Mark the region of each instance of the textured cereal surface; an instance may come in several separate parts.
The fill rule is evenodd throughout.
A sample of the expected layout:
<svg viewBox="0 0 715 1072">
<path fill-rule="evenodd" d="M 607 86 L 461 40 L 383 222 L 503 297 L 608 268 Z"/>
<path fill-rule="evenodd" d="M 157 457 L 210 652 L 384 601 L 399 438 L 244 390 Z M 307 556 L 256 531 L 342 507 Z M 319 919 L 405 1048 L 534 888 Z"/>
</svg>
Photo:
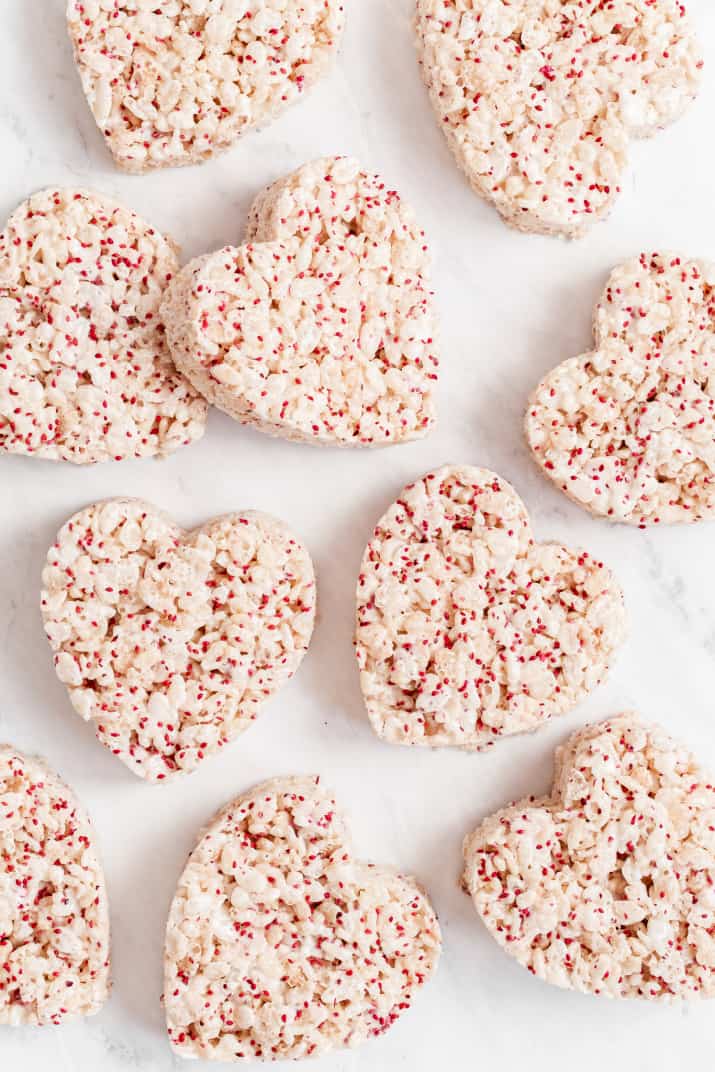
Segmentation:
<svg viewBox="0 0 715 1072">
<path fill-rule="evenodd" d="M 438 362 L 435 346 L 436 320 L 429 284 L 429 256 L 423 234 L 406 204 L 379 176 L 366 173 L 354 159 L 332 158 L 312 162 L 262 193 L 251 210 L 247 244 L 202 257 L 186 266 L 168 289 L 162 308 L 170 346 L 176 364 L 206 398 L 234 418 L 270 434 L 305 442 L 346 446 L 387 445 L 424 436 L 433 425 Z"/>
<path fill-rule="evenodd" d="M 379 522 L 364 554 L 357 590 L 356 648 L 363 694 L 372 725 L 378 735 L 391 743 L 483 749 L 502 736 L 533 730 L 552 716 L 570 711 L 601 682 L 625 634 L 626 617 L 621 592 L 610 570 L 583 551 L 572 551 L 555 543 L 535 544 L 525 507 L 512 487 L 491 471 L 465 466 L 445 466 L 407 487 Z"/>
<path fill-rule="evenodd" d="M 526 799 L 486 819 L 464 843 L 464 882 L 486 927 L 504 949 L 537 977 L 557 986 L 615 998 L 665 999 L 715 997 L 715 786 L 691 754 L 658 727 L 642 724 L 636 715 L 626 714 L 579 732 L 557 751 L 553 795 L 547 800 Z"/>
<path fill-rule="evenodd" d="M 411 878 L 354 860 L 345 820 L 318 778 L 283 778 L 261 785 L 225 808 L 203 834 L 180 880 L 167 923 L 164 1003 L 172 1048 L 179 1056 L 226 1061 L 248 1059 L 300 1059 L 359 1044 L 386 1031 L 409 1007 L 416 992 L 435 971 L 441 945 L 440 926 L 426 896 Z"/>
<path fill-rule="evenodd" d="M 265 703 L 297 670 L 311 638 L 315 611 L 315 580 L 308 552 L 282 521 L 254 512 L 225 516 L 187 533 L 147 502 L 117 499 L 99 503 L 79 512 L 64 525 L 48 554 L 43 576 L 42 613 L 58 676 L 66 685 L 75 711 L 93 724 L 98 739 L 139 776 L 155 782 L 196 768 L 205 757 L 223 747 L 249 726 Z"/>
<path fill-rule="evenodd" d="M 72 793 L 41 760 L 24 757 L 9 746 L 0 746 L 0 1025 L 14 1026 L 59 1024 L 76 1017 L 98 1013 L 109 995 L 109 916 L 104 876 L 94 845 L 94 833 L 86 813 Z"/>
<path fill-rule="evenodd" d="M 681 0 L 492 0 L 417 0 L 417 29 L 420 64 L 435 109 L 454 155 L 478 194 L 493 203 L 506 222 L 522 230 L 576 237 L 607 212 L 620 191 L 630 138 L 650 136 L 679 117 L 698 91 L 703 61 Z"/>
<path fill-rule="evenodd" d="M 564 362 L 546 376 L 531 399 L 526 416 L 526 433 L 533 455 L 548 477 L 573 499 L 598 516 L 643 527 L 663 523 L 692 522 L 715 517 L 715 263 L 682 258 L 674 254 L 643 254 L 615 268 L 595 312 L 595 350 Z"/>
<path fill-rule="evenodd" d="M 344 5 L 336 0 L 214 0 L 68 0 L 68 27 L 84 91 L 95 119 L 119 167 L 133 172 L 199 162 L 230 146 L 243 133 L 269 121 L 302 96 L 331 66 L 345 22 Z"/>
<path fill-rule="evenodd" d="M 131 211 L 110 200 L 82 190 L 52 189 L 34 195 L 17 209 L 0 235 L 0 451 L 80 464 L 166 454 L 203 436 L 207 412 L 206 403 L 174 368 L 158 313 L 163 290 L 179 266 L 174 245 Z"/>
</svg>

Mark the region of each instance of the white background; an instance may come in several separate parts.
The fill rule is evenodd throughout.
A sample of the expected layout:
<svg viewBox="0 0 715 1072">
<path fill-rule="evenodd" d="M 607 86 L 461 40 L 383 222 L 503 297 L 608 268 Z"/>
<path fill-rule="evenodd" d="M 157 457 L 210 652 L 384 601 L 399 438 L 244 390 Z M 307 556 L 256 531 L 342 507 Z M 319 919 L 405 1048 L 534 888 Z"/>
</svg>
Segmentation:
<svg viewBox="0 0 715 1072">
<path fill-rule="evenodd" d="M 715 259 L 715 8 L 710 0 L 689 0 L 708 56 L 701 99 L 674 128 L 634 148 L 623 194 L 610 218 L 577 244 L 514 234 L 471 192 L 449 155 L 419 79 L 410 24 L 413 0 L 347 0 L 350 27 L 334 75 L 282 119 L 209 165 L 131 178 L 115 171 L 81 94 L 64 28 L 64 0 L 0 0 L 0 213 L 3 217 L 32 191 L 51 184 L 85 185 L 118 197 L 180 242 L 186 258 L 241 239 L 247 208 L 258 189 L 315 156 L 348 152 L 382 173 L 413 203 L 432 243 L 442 328 L 441 424 L 429 440 L 372 454 L 303 447 L 269 439 L 213 412 L 204 441 L 168 459 L 82 468 L 8 457 L 0 458 L 0 739 L 44 756 L 73 785 L 92 813 L 106 867 L 112 904 L 114 993 L 98 1017 L 55 1030 L 0 1029 L 1 1072 L 167 1070 L 179 1064 L 169 1053 L 160 1005 L 162 929 L 175 883 L 199 828 L 221 804 L 261 779 L 283 773 L 320 772 L 349 811 L 360 854 L 414 872 L 427 887 L 441 918 L 446 946 L 437 977 L 388 1035 L 361 1048 L 310 1065 L 318 1072 L 423 1072 L 461 1067 L 599 1072 L 605 1067 L 651 1072 L 712 1062 L 715 1034 L 712 1004 L 668 1008 L 582 997 L 545 986 L 516 965 L 490 939 L 458 885 L 461 838 L 479 818 L 516 796 L 548 788 L 554 746 L 581 724 L 634 706 L 684 739 L 715 771 L 715 579 L 712 526 L 644 533 L 599 522 L 566 501 L 536 470 L 524 445 L 520 423 L 528 394 L 547 368 L 590 347 L 590 313 L 609 270 L 622 258 L 657 247 Z M 189 778 L 159 787 L 144 785 L 109 755 L 73 712 L 52 668 L 38 609 L 41 567 L 56 531 L 72 511 L 114 494 L 147 497 L 189 527 L 222 512 L 251 507 L 280 514 L 302 534 L 313 554 L 319 578 L 320 616 L 313 644 L 299 673 L 247 734 Z M 584 546 L 610 563 L 625 588 L 632 632 L 607 685 L 578 710 L 528 738 L 504 741 L 485 756 L 413 751 L 379 743 L 363 711 L 351 646 L 354 585 L 361 554 L 374 523 L 405 483 L 447 460 L 489 466 L 514 483 L 531 510 L 537 536 Z"/>
</svg>

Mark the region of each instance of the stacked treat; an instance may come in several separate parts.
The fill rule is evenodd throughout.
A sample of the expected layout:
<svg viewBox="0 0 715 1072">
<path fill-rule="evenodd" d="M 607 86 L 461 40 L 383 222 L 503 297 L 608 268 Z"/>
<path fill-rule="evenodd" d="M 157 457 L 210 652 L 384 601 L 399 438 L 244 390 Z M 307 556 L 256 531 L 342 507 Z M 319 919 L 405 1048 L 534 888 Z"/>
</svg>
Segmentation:
<svg viewBox="0 0 715 1072">
<path fill-rule="evenodd" d="M 311 161 L 260 194 L 250 210 L 245 241 L 180 266 L 175 244 L 129 210 L 87 190 L 46 189 L 14 212 L 0 239 L 0 451 L 78 464 L 166 455 L 202 437 L 210 404 L 253 428 L 303 444 L 379 448 L 428 436 L 435 423 L 440 354 L 426 237 L 398 191 L 351 158 Z M 178 883 L 166 931 L 164 1000 L 171 1046 L 181 1056 L 229 1060 L 309 1057 L 383 1033 L 400 1017 L 436 969 L 442 938 L 427 895 L 413 878 L 359 861 L 340 810 L 319 779 L 285 778 L 255 788 L 230 803 L 205 829 Z M 191 772 L 242 733 L 298 669 L 311 643 L 317 585 L 308 549 L 283 521 L 245 509 L 187 532 L 149 503 L 125 497 L 91 505 L 65 522 L 47 556 L 41 598 L 45 631 L 72 705 L 106 747 L 139 777 L 157 783 Z M 626 634 L 626 611 L 617 578 L 586 551 L 534 540 L 527 508 L 510 485 L 488 469 L 449 464 L 406 487 L 376 525 L 357 579 L 355 646 L 366 710 L 376 735 L 388 743 L 481 750 L 574 709 L 604 678 Z M 715 789 L 690 753 L 630 713 L 578 732 L 558 751 L 552 796 L 511 805 L 483 822 L 464 842 L 464 885 L 494 939 L 531 972 L 556 985 L 614 997 L 715 997 Z M 676 0 L 417 0 L 419 58 L 432 101 L 461 168 L 510 225 L 574 238 L 607 212 L 618 192 L 630 137 L 649 135 L 678 116 L 697 90 L 701 61 L 691 26 Z M 639 526 L 708 520 L 715 511 L 715 264 L 652 251 L 616 267 L 595 310 L 593 351 L 561 362 L 535 389 L 525 417 L 526 436 L 536 462 L 565 494 L 597 516 Z M 241 1 L 69 0 L 69 28 L 86 98 L 119 166 L 134 172 L 205 160 L 294 101 L 328 69 L 346 18 L 337 0 L 270 0 L 251 10 Z M 71 793 L 43 764 L 5 747 L 0 755 L 0 1024 L 53 1024 L 99 1011 L 109 992 L 108 898 L 89 820 Z"/>
</svg>

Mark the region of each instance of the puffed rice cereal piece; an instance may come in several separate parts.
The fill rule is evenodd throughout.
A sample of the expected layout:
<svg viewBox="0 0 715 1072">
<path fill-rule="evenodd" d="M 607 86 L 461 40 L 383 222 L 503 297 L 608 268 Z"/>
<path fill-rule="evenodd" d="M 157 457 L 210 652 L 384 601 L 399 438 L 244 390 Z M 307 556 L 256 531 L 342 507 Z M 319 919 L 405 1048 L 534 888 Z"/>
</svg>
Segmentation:
<svg viewBox="0 0 715 1072">
<path fill-rule="evenodd" d="M 202 437 L 208 412 L 205 402 L 173 367 L 158 310 L 165 286 L 179 268 L 175 245 L 131 211 L 108 199 L 83 190 L 49 189 L 34 195 L 17 209 L 0 235 L 0 452 L 82 464 L 167 454 Z"/>
<path fill-rule="evenodd" d="M 643 724 L 632 712 L 577 732 L 557 752 L 552 797 L 545 799 L 528 798 L 487 818 L 464 842 L 464 882 L 486 927 L 500 946 L 537 977 L 556 986 L 607 997 L 657 1000 L 715 998 L 715 786 L 692 755 L 657 726 Z"/>
<path fill-rule="evenodd" d="M 238 420 L 269 434 L 313 444 L 345 446 L 382 446 L 423 437 L 433 427 L 438 360 L 435 353 L 436 318 L 429 286 L 429 258 L 424 236 L 402 199 L 377 176 L 363 172 L 355 159 L 331 158 L 310 163 L 262 193 L 252 208 L 246 244 L 201 257 L 187 265 L 168 288 L 161 310 L 175 364 L 210 402 Z"/>
<path fill-rule="evenodd" d="M 584 551 L 572 551 L 556 543 L 535 544 L 527 511 L 514 489 L 492 471 L 466 466 L 445 466 L 408 486 L 380 520 L 364 554 L 357 589 L 356 649 L 361 686 L 370 721 L 377 735 L 389 743 L 482 750 L 503 736 L 535 730 L 552 716 L 569 712 L 602 682 L 627 630 L 623 596 L 611 571 Z"/>
<path fill-rule="evenodd" d="M 546 475 L 567 495 L 595 515 L 639 526 L 696 521 L 715 518 L 715 263 L 682 258 L 674 254 L 645 253 L 614 269 L 596 310 L 594 320 L 595 350 L 564 362 L 547 375 L 535 391 L 527 409 L 525 431 L 534 457 Z"/>
<path fill-rule="evenodd" d="M 164 1000 L 172 1049 L 181 1057 L 219 1060 L 294 1059 L 317 1056 L 340 1047 L 355 1046 L 388 1030 L 410 1006 L 414 995 L 434 974 L 442 945 L 438 921 L 428 899 L 413 879 L 354 859 L 346 821 L 317 778 L 277 778 L 236 799 L 215 818 L 198 843 L 179 882 L 167 925 Z"/>
<path fill-rule="evenodd" d="M 107 1000 L 110 988 L 110 929 L 107 894 L 103 872 L 95 847 L 95 835 L 88 816 L 69 788 L 40 759 L 24 757 L 10 746 L 0 746 L 0 1025 L 58 1025 L 77 1017 L 95 1015 Z"/>
<path fill-rule="evenodd" d="M 245 132 L 268 123 L 309 90 L 329 70 L 339 45 L 345 22 L 344 5 L 338 0 L 140 0 L 69 0 L 67 10 L 68 27 L 83 88 L 95 119 L 119 167 L 131 172 L 201 162 L 229 147 Z"/>
<path fill-rule="evenodd" d="M 91 505 L 65 523 L 48 554 L 43 576 L 42 613 L 58 677 L 67 687 L 72 705 L 84 720 L 93 722 L 97 737 L 138 776 L 154 782 L 191 770 L 247 729 L 267 700 L 294 675 L 309 645 L 315 617 L 315 579 L 308 551 L 283 522 L 255 511 L 225 516 L 187 533 L 149 503 L 117 498 Z"/>
<path fill-rule="evenodd" d="M 519 230 L 577 238 L 609 211 L 620 190 L 630 139 L 649 137 L 681 116 L 700 88 L 702 56 L 681 0 L 480 0 L 417 0 L 417 30 L 420 64 L 431 99 L 456 160 L 477 193 L 493 204 L 506 222 Z"/>
</svg>

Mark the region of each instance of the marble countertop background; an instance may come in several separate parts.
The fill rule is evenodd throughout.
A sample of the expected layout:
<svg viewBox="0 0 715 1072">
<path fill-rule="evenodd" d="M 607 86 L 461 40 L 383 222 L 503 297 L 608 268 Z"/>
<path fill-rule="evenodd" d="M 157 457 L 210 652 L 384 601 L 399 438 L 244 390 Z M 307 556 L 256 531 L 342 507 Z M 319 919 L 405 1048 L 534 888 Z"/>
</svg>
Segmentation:
<svg viewBox="0 0 715 1072">
<path fill-rule="evenodd" d="M 441 424 L 429 440 L 373 454 L 312 449 L 271 440 L 213 412 L 205 440 L 165 461 L 112 464 L 86 469 L 7 457 L 0 459 L 0 737 L 29 752 L 41 752 L 81 795 L 96 824 L 110 888 L 114 953 L 114 995 L 98 1017 L 54 1030 L 0 1029 L 0 1068 L 5 1072 L 166 1072 L 180 1065 L 169 1052 L 159 1002 L 164 921 L 178 875 L 201 825 L 229 798 L 262 779 L 282 773 L 319 772 L 351 814 L 356 846 L 363 856 L 412 871 L 426 884 L 441 918 L 446 946 L 437 978 L 387 1037 L 310 1065 L 318 1072 L 421 1072 L 462 1067 L 599 1072 L 606 1067 L 642 1072 L 707 1064 L 715 1048 L 713 1005 L 665 1008 L 587 998 L 549 988 L 518 968 L 488 937 L 458 885 L 461 839 L 480 817 L 516 796 L 548 788 L 554 747 L 574 728 L 631 707 L 664 724 L 715 770 L 715 580 L 712 525 L 644 533 L 592 520 L 545 481 L 531 462 L 520 431 L 527 396 L 544 371 L 589 347 L 591 309 L 613 264 L 643 249 L 670 248 L 688 255 L 715 257 L 714 186 L 715 8 L 710 0 L 689 0 L 708 55 L 705 85 L 699 101 L 674 128 L 632 149 L 632 167 L 612 217 L 577 244 L 513 234 L 470 190 L 452 162 L 420 82 L 409 23 L 414 0 L 348 0 L 349 26 L 342 56 L 332 76 L 285 117 L 209 165 L 131 178 L 115 171 L 83 99 L 64 30 L 64 0 L 2 0 L 0 7 L 0 216 L 33 191 L 50 184 L 83 185 L 120 198 L 181 243 L 186 258 L 241 239 L 248 204 L 260 188 L 316 155 L 351 153 L 389 178 L 414 205 L 432 243 L 442 327 Z M 300 672 L 244 737 L 188 779 L 159 788 L 142 784 L 109 755 L 74 714 L 53 671 L 38 608 L 41 567 L 56 530 L 71 513 L 94 500 L 115 495 L 145 496 L 189 526 L 226 511 L 248 507 L 279 513 L 302 534 L 316 559 L 321 609 L 313 646 Z M 411 751 L 378 743 L 363 711 L 351 646 L 354 585 L 362 550 L 376 520 L 407 481 L 448 460 L 489 466 L 514 483 L 531 510 L 537 537 L 586 547 L 612 566 L 625 588 L 632 630 L 608 683 L 578 710 L 530 737 L 503 742 L 485 756 Z"/>
</svg>

